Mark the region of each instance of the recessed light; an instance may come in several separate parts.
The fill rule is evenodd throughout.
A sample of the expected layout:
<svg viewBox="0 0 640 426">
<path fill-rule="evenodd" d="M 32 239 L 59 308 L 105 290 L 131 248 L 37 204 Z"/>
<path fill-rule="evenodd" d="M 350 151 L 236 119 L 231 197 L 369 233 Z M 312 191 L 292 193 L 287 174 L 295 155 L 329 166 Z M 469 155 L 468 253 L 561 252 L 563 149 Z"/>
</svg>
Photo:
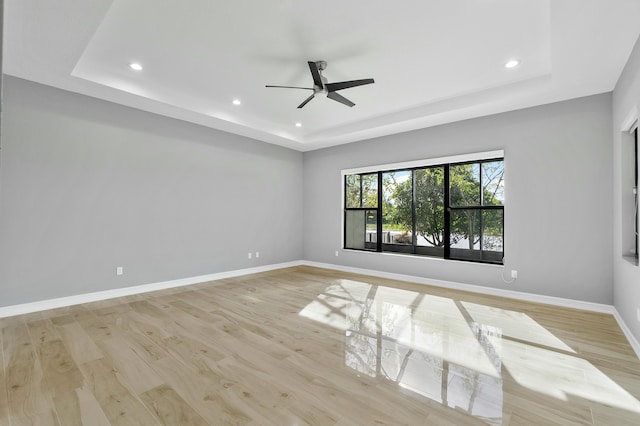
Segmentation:
<svg viewBox="0 0 640 426">
<path fill-rule="evenodd" d="M 235 99 L 232 101 L 233 105 L 241 105 L 241 101 L 239 99 Z"/>
<path fill-rule="evenodd" d="M 140 71 L 144 68 L 138 63 L 132 63 L 129 65 L 131 69 L 138 71 Z"/>
<path fill-rule="evenodd" d="M 508 68 L 513 68 L 519 65 L 520 61 L 515 59 L 512 59 L 505 63 L 505 67 Z"/>
<path fill-rule="evenodd" d="M 296 122 L 295 125 L 297 127 L 302 127 L 302 123 L 298 122 Z"/>
</svg>

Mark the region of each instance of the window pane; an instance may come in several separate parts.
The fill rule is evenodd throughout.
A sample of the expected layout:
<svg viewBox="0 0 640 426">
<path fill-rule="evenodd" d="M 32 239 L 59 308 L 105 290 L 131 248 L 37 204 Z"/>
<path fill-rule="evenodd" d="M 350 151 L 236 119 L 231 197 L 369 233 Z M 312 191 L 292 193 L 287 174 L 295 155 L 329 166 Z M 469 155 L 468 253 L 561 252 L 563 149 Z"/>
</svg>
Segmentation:
<svg viewBox="0 0 640 426">
<path fill-rule="evenodd" d="M 451 220 L 450 235 L 450 241 L 452 253 L 454 249 L 476 250 L 480 250 L 480 224 L 481 210 L 464 209 L 466 210 L 452 210 L 450 216 Z"/>
<path fill-rule="evenodd" d="M 503 248 L 503 234 L 504 226 L 503 209 L 493 210 L 485 210 L 482 212 L 483 218 L 482 243 L 483 254 L 482 259 L 487 260 L 493 260 L 498 261 L 502 260 Z"/>
<path fill-rule="evenodd" d="M 382 220 L 383 224 L 382 235 L 382 244 L 412 245 L 413 214 L 412 211 L 412 184 L 411 171 L 407 170 L 383 173 L 383 193 Z"/>
<path fill-rule="evenodd" d="M 361 207 L 360 202 L 361 195 L 360 190 L 360 175 L 346 175 L 346 192 L 345 207 L 350 208 L 356 208 Z"/>
<path fill-rule="evenodd" d="M 373 207 L 377 207 L 378 197 L 377 187 L 378 185 L 378 180 L 377 173 L 360 175 L 357 174 L 345 176 L 345 207 L 348 208 Z"/>
<path fill-rule="evenodd" d="M 365 248 L 367 249 L 376 250 L 377 234 L 377 221 L 378 215 L 377 210 L 366 210 L 366 225 Z"/>
<path fill-rule="evenodd" d="M 345 220 L 345 248 L 360 249 L 371 249 L 375 250 L 376 246 L 377 224 L 377 212 L 374 210 L 347 210 Z"/>
<path fill-rule="evenodd" d="M 480 166 L 478 162 L 473 164 L 468 164 L 454 165 L 450 166 L 450 205 L 455 207 L 474 206 L 479 206 L 481 202 L 480 177 Z"/>
<path fill-rule="evenodd" d="M 417 245 L 431 247 L 444 247 L 444 167 L 432 167 L 434 168 L 420 169 L 415 171 L 416 211 L 416 223 Z"/>
<path fill-rule="evenodd" d="M 362 207 L 377 207 L 378 201 L 378 177 L 377 173 L 373 174 L 361 175 L 362 189 Z"/>
<path fill-rule="evenodd" d="M 503 209 L 480 210 L 465 209 L 463 210 L 452 210 L 451 215 L 451 232 L 450 237 L 451 247 L 450 252 L 451 258 L 470 260 L 480 260 L 492 262 L 501 262 L 503 255 Z"/>
<path fill-rule="evenodd" d="M 482 163 L 482 174 L 483 196 L 483 205 L 504 205 L 504 161 L 497 161 L 492 162 Z"/>
<path fill-rule="evenodd" d="M 366 219 L 366 211 L 362 210 L 351 210 L 346 212 L 345 225 L 346 230 L 345 235 L 345 248 L 364 249 L 365 245 Z"/>
</svg>

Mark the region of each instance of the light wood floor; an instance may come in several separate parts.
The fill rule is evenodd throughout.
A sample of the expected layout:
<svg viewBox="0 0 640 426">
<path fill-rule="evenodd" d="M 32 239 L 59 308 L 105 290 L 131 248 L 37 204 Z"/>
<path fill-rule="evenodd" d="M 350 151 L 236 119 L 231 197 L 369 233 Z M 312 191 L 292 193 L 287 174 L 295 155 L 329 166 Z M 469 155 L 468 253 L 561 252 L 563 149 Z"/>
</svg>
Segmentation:
<svg viewBox="0 0 640 426">
<path fill-rule="evenodd" d="M 375 424 L 446 425 L 500 424 L 505 425 L 579 424 L 640 425 L 640 363 L 612 316 L 441 289 L 307 267 L 298 267 L 157 292 L 0 319 L 3 368 L 0 377 L 0 425 L 197 425 L 254 424 L 295 425 L 306 424 L 371 425 Z"/>
</svg>

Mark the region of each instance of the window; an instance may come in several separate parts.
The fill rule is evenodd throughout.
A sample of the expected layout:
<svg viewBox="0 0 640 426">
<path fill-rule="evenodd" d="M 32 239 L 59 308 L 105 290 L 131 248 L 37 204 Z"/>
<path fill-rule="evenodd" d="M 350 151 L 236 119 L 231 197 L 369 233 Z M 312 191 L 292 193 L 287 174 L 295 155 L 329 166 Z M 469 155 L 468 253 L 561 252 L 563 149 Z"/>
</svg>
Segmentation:
<svg viewBox="0 0 640 426">
<path fill-rule="evenodd" d="M 639 252 L 639 232 L 638 228 L 639 224 L 638 211 L 638 200 L 639 196 L 638 191 L 638 153 L 638 128 L 636 127 L 634 131 L 634 154 L 633 158 L 634 166 L 634 185 L 633 189 L 634 201 L 634 233 L 635 247 L 633 253 L 635 258 L 636 264 L 638 264 Z"/>
<path fill-rule="evenodd" d="M 621 158 L 621 231 L 622 257 L 633 264 L 638 265 L 639 244 L 638 230 L 639 224 L 638 209 L 638 124 L 636 120 L 629 130 L 622 131 Z"/>
<path fill-rule="evenodd" d="M 638 264 L 638 128 L 636 124 L 636 128 L 633 132 L 633 164 L 634 168 L 633 185 L 633 231 L 634 249 L 633 247 L 632 252 L 636 265 Z"/>
<path fill-rule="evenodd" d="M 504 161 L 502 156 L 436 164 L 432 161 L 412 162 L 411 167 L 397 168 L 378 166 L 376 171 L 368 170 L 357 173 L 344 172 L 344 248 L 381 252 L 393 252 L 461 260 L 501 264 L 504 254 Z"/>
<path fill-rule="evenodd" d="M 345 233 L 344 238 L 345 242 L 345 246 L 356 249 L 375 249 L 377 224 L 378 188 L 378 178 L 377 174 L 345 175 Z"/>
</svg>

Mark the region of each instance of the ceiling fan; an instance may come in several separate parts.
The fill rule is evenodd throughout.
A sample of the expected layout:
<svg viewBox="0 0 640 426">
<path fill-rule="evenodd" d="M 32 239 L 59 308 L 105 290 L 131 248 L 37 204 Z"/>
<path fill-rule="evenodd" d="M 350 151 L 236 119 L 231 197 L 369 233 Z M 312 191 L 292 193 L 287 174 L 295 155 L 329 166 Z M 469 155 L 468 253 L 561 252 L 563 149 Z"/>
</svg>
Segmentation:
<svg viewBox="0 0 640 426">
<path fill-rule="evenodd" d="M 320 73 L 327 68 L 327 61 L 308 61 L 309 68 L 312 75 L 314 86 L 311 88 L 306 87 L 286 86 L 266 85 L 267 88 L 285 88 L 309 90 L 314 92 L 296 108 L 302 108 L 318 94 L 326 94 L 327 97 L 350 107 L 355 105 L 353 102 L 337 93 L 337 91 L 363 85 L 375 83 L 372 78 L 331 83 L 327 83 L 327 79 Z"/>
</svg>

